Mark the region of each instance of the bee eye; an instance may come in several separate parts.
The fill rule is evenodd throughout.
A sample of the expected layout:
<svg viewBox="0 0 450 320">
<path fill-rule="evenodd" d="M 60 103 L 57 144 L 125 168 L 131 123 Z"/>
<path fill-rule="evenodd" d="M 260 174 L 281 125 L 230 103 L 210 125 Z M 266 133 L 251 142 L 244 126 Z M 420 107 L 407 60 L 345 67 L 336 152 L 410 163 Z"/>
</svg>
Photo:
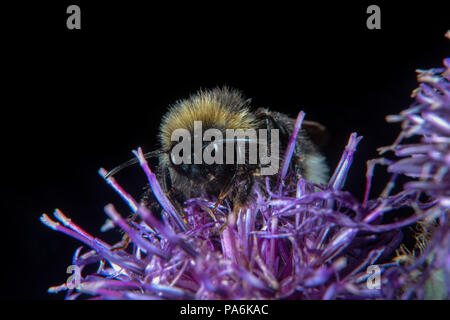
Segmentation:
<svg viewBox="0 0 450 320">
<path fill-rule="evenodd" d="M 219 143 L 217 142 L 218 143 L 214 143 L 214 152 L 218 152 L 219 147 Z"/>
<path fill-rule="evenodd" d="M 169 153 L 169 157 L 170 163 L 174 166 L 178 166 L 185 163 L 190 163 L 190 157 L 189 150 L 185 150 L 184 148 L 174 148 L 178 146 L 176 145 L 177 144 L 173 145 L 168 153 Z"/>
<path fill-rule="evenodd" d="M 171 149 L 170 154 L 170 160 L 172 165 L 177 165 L 177 159 L 176 159 L 174 154 Z"/>
</svg>

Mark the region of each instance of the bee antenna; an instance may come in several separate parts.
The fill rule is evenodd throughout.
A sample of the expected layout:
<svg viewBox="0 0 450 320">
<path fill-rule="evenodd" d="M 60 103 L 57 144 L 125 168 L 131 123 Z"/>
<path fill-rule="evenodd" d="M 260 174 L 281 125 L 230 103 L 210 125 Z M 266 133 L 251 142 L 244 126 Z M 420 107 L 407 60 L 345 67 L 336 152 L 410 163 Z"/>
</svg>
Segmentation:
<svg viewBox="0 0 450 320">
<path fill-rule="evenodd" d="M 111 177 L 120 171 L 128 167 L 137 163 L 140 161 L 136 158 L 134 158 L 127 161 L 116 167 L 107 173 L 104 177 L 104 179 L 109 179 L 107 178 Z M 144 154 L 144 158 L 147 159 L 152 157 L 156 157 L 165 152 L 162 150 L 157 150 L 155 151 L 149 152 Z"/>
</svg>

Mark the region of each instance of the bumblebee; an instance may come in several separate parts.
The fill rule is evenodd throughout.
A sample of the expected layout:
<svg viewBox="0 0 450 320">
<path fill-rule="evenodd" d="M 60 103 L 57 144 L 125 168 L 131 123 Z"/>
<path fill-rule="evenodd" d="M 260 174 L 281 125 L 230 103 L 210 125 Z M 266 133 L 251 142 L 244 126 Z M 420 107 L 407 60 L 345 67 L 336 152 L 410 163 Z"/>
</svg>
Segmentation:
<svg viewBox="0 0 450 320">
<path fill-rule="evenodd" d="M 240 163 L 177 163 L 173 157 L 173 150 L 179 141 L 174 141 L 173 136 L 174 131 L 181 128 L 194 135 L 195 122 L 201 122 L 203 130 L 214 129 L 225 136 L 228 130 L 266 130 L 271 138 L 270 132 L 277 128 L 279 135 L 278 150 L 269 150 L 269 154 L 276 151 L 280 158 L 283 156 L 296 121 L 283 113 L 271 111 L 265 108 L 252 109 L 250 99 L 245 99 L 240 91 L 224 87 L 210 90 L 202 90 L 186 99 L 177 101 L 164 116 L 160 126 L 159 139 L 161 147 L 157 150 L 146 155 L 146 157 L 159 157 L 159 166 L 156 173 L 162 187 L 171 200 L 175 202 L 179 209 L 186 200 L 197 197 L 210 199 L 217 204 L 226 201 L 235 211 L 249 203 L 256 187 L 265 190 L 266 176 L 261 175 L 262 164 L 258 162 L 252 163 L 245 157 L 245 161 Z M 311 121 L 303 121 L 302 128 L 298 134 L 293 157 L 290 166 L 290 171 L 295 173 L 314 183 L 325 184 L 328 179 L 328 169 L 325 158 L 320 152 L 318 146 L 325 142 L 327 133 L 325 128 L 321 124 Z M 141 199 L 145 204 L 151 206 L 153 202 L 150 187 Z M 108 177 L 127 166 L 137 162 L 135 159 L 130 161 L 112 170 Z M 268 177 L 272 185 L 276 183 L 280 175 L 274 174 Z M 202 147 L 201 151 L 215 143 L 217 148 L 217 141 L 207 141 Z M 234 139 L 222 139 L 228 144 L 237 144 Z M 266 145 L 271 146 L 271 142 Z"/>
</svg>

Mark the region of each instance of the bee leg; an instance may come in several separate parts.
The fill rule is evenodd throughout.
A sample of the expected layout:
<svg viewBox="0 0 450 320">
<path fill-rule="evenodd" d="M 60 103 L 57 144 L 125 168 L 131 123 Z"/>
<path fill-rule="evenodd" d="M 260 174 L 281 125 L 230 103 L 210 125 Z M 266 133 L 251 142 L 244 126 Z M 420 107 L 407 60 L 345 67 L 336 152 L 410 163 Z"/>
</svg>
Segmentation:
<svg viewBox="0 0 450 320">
<path fill-rule="evenodd" d="M 220 231 L 221 232 L 227 227 L 235 224 L 238 218 L 240 212 L 242 211 L 252 198 L 251 197 L 252 190 L 254 183 L 253 174 L 248 174 L 246 180 L 238 186 L 236 190 L 231 189 L 231 191 L 235 191 L 235 196 L 232 198 L 234 199 L 233 204 L 233 209 L 229 216 L 226 218 L 225 223 L 221 226 Z"/>
<path fill-rule="evenodd" d="M 231 186 L 224 189 L 222 189 L 221 193 L 219 195 L 218 199 L 217 199 L 215 204 L 213 208 L 214 213 L 215 212 L 220 204 L 221 204 L 226 197 L 230 194 L 232 190 Z"/>
<path fill-rule="evenodd" d="M 233 207 L 239 209 L 236 211 L 240 211 L 240 209 L 245 207 L 249 202 L 252 198 L 252 191 L 254 184 L 254 175 L 252 174 L 246 174 L 246 178 L 243 183 L 242 183 L 238 186 L 236 191 L 236 195 L 234 198 L 234 203 Z"/>
<path fill-rule="evenodd" d="M 173 205 L 178 215 L 181 217 L 185 224 L 187 224 L 188 223 L 186 217 L 185 212 L 184 214 L 183 208 L 180 202 L 173 196 L 172 196 L 175 192 L 175 190 L 171 190 L 171 192 L 167 194 L 167 196 L 169 200 Z"/>
<path fill-rule="evenodd" d="M 214 213 L 216 212 L 217 208 L 230 193 L 231 193 L 232 189 L 231 184 L 227 189 L 223 189 L 220 194 L 210 214 L 211 215 L 212 215 L 214 221 L 217 221 L 217 218 L 216 218 Z M 220 227 L 219 232 L 221 233 L 228 225 L 228 217 L 225 217 L 223 225 Z"/>
<path fill-rule="evenodd" d="M 175 189 L 173 189 L 170 178 L 170 175 L 167 166 L 160 166 L 158 172 L 158 180 L 164 193 L 173 205 L 177 214 L 182 218 L 185 223 L 187 223 L 184 212 L 180 203 L 184 203 L 184 200 L 177 197 L 177 193 Z M 145 194 L 141 198 L 141 203 L 147 207 L 150 208 L 153 213 L 158 213 L 159 219 L 161 219 L 162 212 L 162 208 L 158 202 L 150 186 L 147 184 Z"/>
<path fill-rule="evenodd" d="M 131 239 L 126 232 L 123 236 L 121 241 L 113 246 L 114 247 L 111 247 L 110 251 L 117 251 L 121 250 L 125 251 L 129 245 L 131 241 Z"/>
<path fill-rule="evenodd" d="M 131 239 L 127 233 L 123 233 L 121 241 L 113 246 L 110 250 L 113 251 L 123 250 L 125 251 L 131 242 Z M 133 222 L 135 222 L 138 217 L 135 213 L 133 213 L 129 216 L 128 216 L 126 220 L 131 224 Z"/>
<path fill-rule="evenodd" d="M 175 189 L 173 188 L 170 177 L 170 174 L 167 166 L 162 166 L 160 170 L 160 178 L 163 190 L 170 202 L 173 204 L 178 215 L 181 217 L 185 224 L 187 224 L 187 221 L 181 203 L 185 202 L 184 201 L 177 199 L 176 198 L 177 193 Z"/>
<path fill-rule="evenodd" d="M 158 177 L 161 184 L 162 188 L 165 193 L 168 193 L 170 189 L 170 185 L 168 179 L 170 176 L 167 166 L 163 165 L 165 166 L 160 166 L 158 169 Z"/>
<path fill-rule="evenodd" d="M 161 221 L 164 209 L 161 206 L 151 190 L 150 188 L 143 202 L 141 199 L 141 202 L 147 207 L 148 207 Z M 187 224 L 186 218 L 181 203 L 182 203 L 182 199 L 177 198 L 176 190 L 172 189 L 167 192 L 164 191 L 171 204 L 172 204 L 178 216 L 182 218 L 185 223 Z"/>
<path fill-rule="evenodd" d="M 223 201 L 233 190 L 233 186 L 236 180 L 236 176 L 238 176 L 235 174 L 221 191 L 217 200 L 213 208 L 214 213 L 217 209 L 217 208 Z"/>
<path fill-rule="evenodd" d="M 237 179 L 237 174 L 234 174 L 233 176 L 227 184 L 222 190 L 219 195 L 219 196 L 213 208 L 213 212 L 216 212 L 217 208 L 223 201 L 226 197 L 230 195 L 234 190 L 234 185 Z M 220 227 L 219 232 L 220 234 L 229 224 L 229 217 L 225 217 L 225 220 L 222 226 Z M 213 218 L 215 222 L 217 220 Z"/>
<path fill-rule="evenodd" d="M 228 226 L 234 226 L 242 209 L 242 207 L 238 205 L 234 205 L 233 208 L 233 209 L 229 216 L 227 217 L 226 218 L 224 223 L 219 230 L 220 233 L 224 231 Z"/>
<path fill-rule="evenodd" d="M 241 209 L 240 207 L 234 206 L 233 205 L 233 209 L 231 213 L 226 217 L 224 222 L 220 228 L 218 233 L 222 233 L 228 226 L 234 226 L 237 220 L 238 215 Z"/>
<path fill-rule="evenodd" d="M 220 227 L 218 232 L 221 233 L 227 228 L 229 224 L 229 221 L 228 217 L 226 217 L 223 224 Z"/>
</svg>

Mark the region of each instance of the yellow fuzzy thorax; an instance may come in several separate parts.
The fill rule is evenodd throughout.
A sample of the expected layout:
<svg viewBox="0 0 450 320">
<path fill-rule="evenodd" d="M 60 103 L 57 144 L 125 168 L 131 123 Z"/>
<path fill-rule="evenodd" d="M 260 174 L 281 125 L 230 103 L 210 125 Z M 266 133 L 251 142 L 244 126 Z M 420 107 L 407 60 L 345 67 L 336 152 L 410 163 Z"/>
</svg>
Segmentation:
<svg viewBox="0 0 450 320">
<path fill-rule="evenodd" d="M 160 141 L 163 148 L 167 150 L 172 145 L 171 136 L 174 130 L 181 128 L 193 132 L 194 128 L 194 121 L 201 121 L 203 130 L 210 128 L 216 128 L 220 130 L 229 129 L 242 129 L 244 130 L 256 127 L 257 121 L 246 105 L 246 101 L 242 99 L 242 97 L 239 92 L 225 88 L 223 89 L 214 89 L 210 91 L 201 91 L 185 100 L 181 100 L 171 107 L 167 113 L 163 118 L 160 129 Z"/>
</svg>

